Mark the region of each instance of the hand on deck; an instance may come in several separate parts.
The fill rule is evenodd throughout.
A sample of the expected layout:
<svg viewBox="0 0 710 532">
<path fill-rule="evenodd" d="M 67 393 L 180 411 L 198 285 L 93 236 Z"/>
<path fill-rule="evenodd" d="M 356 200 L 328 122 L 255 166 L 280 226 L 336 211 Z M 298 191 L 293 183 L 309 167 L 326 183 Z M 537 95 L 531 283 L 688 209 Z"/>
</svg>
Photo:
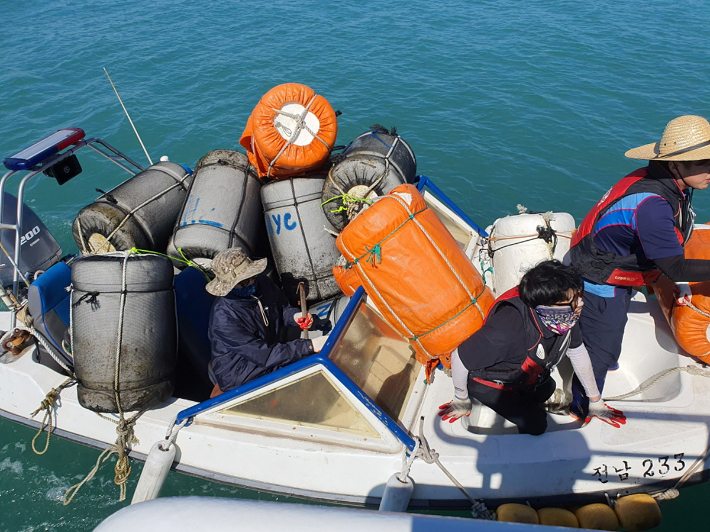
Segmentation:
<svg viewBox="0 0 710 532">
<path fill-rule="evenodd" d="M 465 400 L 454 397 L 454 399 L 448 403 L 440 406 L 438 415 L 442 417 L 442 421 L 448 421 L 452 423 L 464 416 L 469 416 L 471 412 L 471 402 L 468 396 Z"/>
<path fill-rule="evenodd" d="M 595 417 L 608 424 L 616 428 L 619 428 L 626 423 L 626 418 L 622 411 L 608 406 L 601 398 L 595 402 L 590 401 L 589 406 L 589 411 L 585 423 L 585 424 L 590 422 L 591 418 Z"/>
</svg>

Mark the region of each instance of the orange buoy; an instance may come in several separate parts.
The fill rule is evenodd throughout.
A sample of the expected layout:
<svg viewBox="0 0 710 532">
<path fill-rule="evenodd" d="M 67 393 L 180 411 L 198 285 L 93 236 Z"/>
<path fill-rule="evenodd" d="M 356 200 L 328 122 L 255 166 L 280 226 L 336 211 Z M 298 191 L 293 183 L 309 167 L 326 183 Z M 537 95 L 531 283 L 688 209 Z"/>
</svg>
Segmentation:
<svg viewBox="0 0 710 532">
<path fill-rule="evenodd" d="M 247 151 L 250 162 L 257 170 L 259 177 L 273 179 L 302 175 L 322 167 L 327 160 L 336 140 L 337 132 L 337 121 L 336 114 L 329 102 L 308 86 L 295 83 L 286 83 L 273 88 L 264 95 L 254 109 L 248 121 L 239 142 Z"/>
<path fill-rule="evenodd" d="M 579 524 L 576 515 L 568 510 L 560 508 L 550 507 L 542 508 L 537 511 L 539 519 L 539 524 L 549 526 L 555 526 L 573 528 L 579 528 Z"/>
<path fill-rule="evenodd" d="M 333 269 L 333 274 L 336 281 L 343 294 L 351 298 L 357 289 L 361 284 L 359 276 L 357 275 L 357 271 L 351 268 L 347 269 L 342 266 L 335 266 Z"/>
<path fill-rule="evenodd" d="M 684 300 L 677 300 L 680 293 L 679 287 L 666 276 L 661 276 L 652 286 L 654 293 L 679 345 L 688 353 L 699 358 L 706 363 L 710 363 L 710 307 L 710 282 L 688 283 L 691 291 L 690 305 Z M 685 257 L 691 259 L 710 259 L 710 226 L 700 226 L 695 229 L 691 237 L 685 246 Z"/>
<path fill-rule="evenodd" d="M 401 335 L 408 339 L 420 362 L 427 367 L 427 379 L 440 360 L 445 367 L 450 367 L 450 353 L 481 327 L 494 300 L 492 292 L 487 288 L 478 272 L 434 211 L 428 208 L 422 195 L 409 183 L 395 188 L 357 216 L 339 234 L 335 244 L 352 266 L 345 276 L 342 270 L 333 271 L 340 286 L 345 293 L 358 284 L 352 280 L 355 274 L 370 298 L 386 319 Z"/>
<path fill-rule="evenodd" d="M 531 524 L 540 524 L 537 512 L 532 508 L 526 505 L 514 503 L 506 503 L 498 507 L 496 511 L 497 521 L 508 522 Z"/>
<path fill-rule="evenodd" d="M 619 528 L 619 521 L 614 511 L 608 505 L 600 503 L 595 503 L 581 507 L 574 512 L 579 524 L 579 528 L 598 530 L 617 531 Z"/>
<path fill-rule="evenodd" d="M 648 494 L 632 494 L 616 500 L 614 509 L 619 520 L 621 527 L 628 532 L 641 532 L 650 530 L 660 525 L 662 517 L 660 508 L 656 500 Z"/>
</svg>

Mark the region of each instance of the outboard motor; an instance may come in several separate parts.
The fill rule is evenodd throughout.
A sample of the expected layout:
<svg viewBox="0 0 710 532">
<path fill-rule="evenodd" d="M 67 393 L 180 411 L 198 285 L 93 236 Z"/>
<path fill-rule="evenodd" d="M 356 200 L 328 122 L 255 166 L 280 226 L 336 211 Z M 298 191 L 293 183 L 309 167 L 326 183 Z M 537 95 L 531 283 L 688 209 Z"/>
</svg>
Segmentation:
<svg viewBox="0 0 710 532">
<path fill-rule="evenodd" d="M 62 251 L 59 245 L 36 214 L 35 214 L 26 204 L 22 204 L 23 217 L 20 242 L 21 250 L 19 269 L 25 277 L 30 278 L 36 271 L 44 271 L 57 262 L 62 257 Z M 17 224 L 17 197 L 4 191 L 2 223 Z M 0 280 L 4 288 L 13 284 L 14 269 L 4 252 L 0 252 Z M 10 258 L 14 260 L 15 242 L 15 235 L 13 231 L 5 230 L 0 231 L 2 245 L 10 254 Z"/>
</svg>

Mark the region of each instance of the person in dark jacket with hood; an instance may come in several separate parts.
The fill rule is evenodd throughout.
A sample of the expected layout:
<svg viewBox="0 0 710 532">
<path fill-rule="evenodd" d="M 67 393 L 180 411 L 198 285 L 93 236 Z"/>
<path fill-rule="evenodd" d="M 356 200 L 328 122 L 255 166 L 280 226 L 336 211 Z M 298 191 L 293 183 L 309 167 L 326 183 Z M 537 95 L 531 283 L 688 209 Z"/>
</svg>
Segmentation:
<svg viewBox="0 0 710 532">
<path fill-rule="evenodd" d="M 329 330 L 330 322 L 318 320 L 315 324 L 311 314 L 303 318 L 297 308 L 290 306 L 285 295 L 263 272 L 267 265 L 267 259 L 252 261 L 242 248 L 231 248 L 218 254 L 212 261 L 212 269 L 216 276 L 205 288 L 211 294 L 217 296 L 211 310 L 208 333 L 211 346 L 211 365 L 217 384 L 212 396 L 239 386 L 319 351 L 325 343 L 327 336 L 311 339 L 298 339 L 287 341 L 287 328 L 296 327 Z"/>
</svg>

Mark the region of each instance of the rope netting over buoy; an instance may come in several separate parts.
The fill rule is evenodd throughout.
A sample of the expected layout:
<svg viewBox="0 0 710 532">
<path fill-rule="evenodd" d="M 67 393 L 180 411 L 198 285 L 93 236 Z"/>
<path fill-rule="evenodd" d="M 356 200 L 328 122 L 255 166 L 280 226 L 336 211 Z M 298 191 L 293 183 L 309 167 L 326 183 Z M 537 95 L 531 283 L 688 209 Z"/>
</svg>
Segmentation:
<svg viewBox="0 0 710 532">
<path fill-rule="evenodd" d="M 69 488 L 64 497 L 64 505 L 69 504 L 82 486 L 94 477 L 102 463 L 115 454 L 117 458 L 114 470 L 115 471 L 114 482 L 120 489 L 119 502 L 126 499 L 126 484 L 131 472 L 129 453 L 133 444 L 139 443 L 134 433 L 134 427 L 137 420 L 148 408 L 144 408 L 127 419 L 121 404 L 120 389 L 119 384 L 122 341 L 123 337 L 124 315 L 127 291 L 127 264 L 130 257 L 136 254 L 134 250 L 125 251 L 122 266 L 122 274 L 117 333 L 116 350 L 114 360 L 114 372 L 113 391 L 115 403 L 119 416 L 117 421 L 106 417 L 97 412 L 99 416 L 117 424 L 116 432 L 117 436 L 116 442 L 104 450 L 99 456 L 93 468 L 82 481 Z M 150 404 L 149 398 L 145 404 Z"/>
</svg>

